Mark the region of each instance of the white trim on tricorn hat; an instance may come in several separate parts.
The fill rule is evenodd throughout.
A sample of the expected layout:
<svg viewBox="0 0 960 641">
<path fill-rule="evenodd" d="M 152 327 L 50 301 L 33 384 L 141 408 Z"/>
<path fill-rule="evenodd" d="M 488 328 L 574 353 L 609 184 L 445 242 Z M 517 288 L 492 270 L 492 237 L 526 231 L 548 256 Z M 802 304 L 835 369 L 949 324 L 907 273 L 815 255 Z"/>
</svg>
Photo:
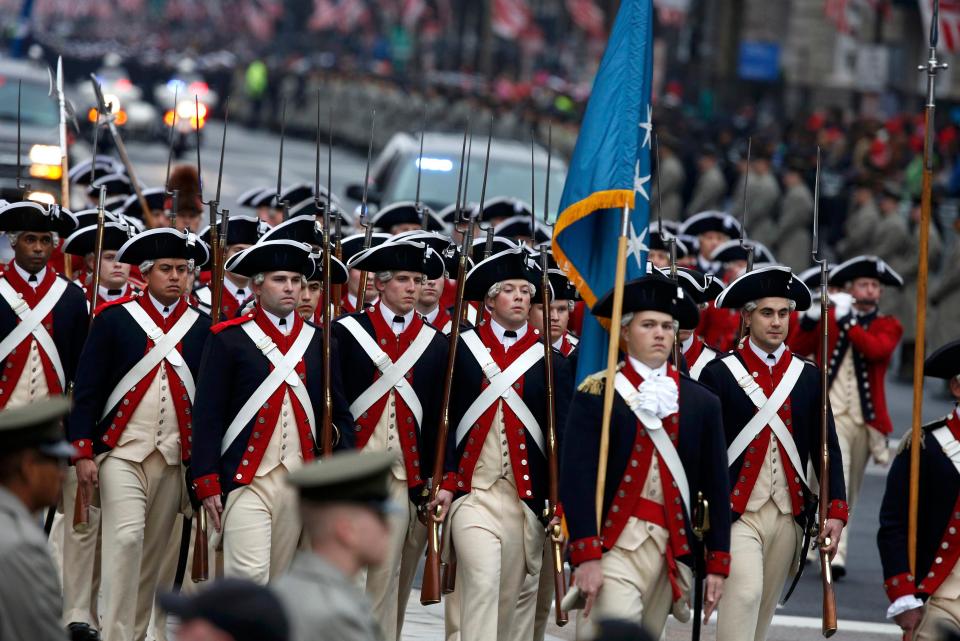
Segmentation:
<svg viewBox="0 0 960 641">
<path fill-rule="evenodd" d="M 61 249 L 63 253 L 72 255 L 83 256 L 95 252 L 96 239 L 98 230 L 96 225 L 84 227 L 74 232 L 65 240 Z M 104 224 L 103 250 L 119 250 L 133 235 L 129 226 L 113 221 Z"/>
<path fill-rule="evenodd" d="M 903 278 L 887 263 L 879 257 L 871 255 L 862 255 L 850 259 L 834 266 L 830 271 L 828 277 L 829 286 L 841 287 L 858 278 L 871 278 L 879 280 L 882 284 L 897 287 L 902 287 L 904 283 Z"/>
<path fill-rule="evenodd" d="M 927 357 L 924 362 L 924 376 L 944 379 L 948 380 L 959 375 L 960 375 L 960 340 L 956 340 L 942 346 Z"/>
<path fill-rule="evenodd" d="M 348 269 L 345 264 L 334 256 L 330 255 L 331 273 L 331 284 L 336 285 L 341 285 L 346 283 L 349 279 L 349 274 Z M 312 273 L 306 276 L 306 280 L 311 281 L 317 281 L 322 280 L 323 274 L 322 270 L 323 266 L 323 258 L 322 251 L 314 253 L 310 254 L 314 262 L 314 269 Z"/>
<path fill-rule="evenodd" d="M 784 298 L 795 301 L 797 311 L 803 311 L 811 306 L 812 294 L 805 284 L 798 278 L 794 276 L 790 268 L 782 265 L 767 265 L 743 274 L 730 283 L 717 298 L 715 303 L 717 307 L 732 309 L 740 309 L 750 302 L 769 297 Z"/>
<path fill-rule="evenodd" d="M 405 240 L 391 240 L 363 251 L 353 256 L 348 263 L 349 268 L 376 273 L 386 271 L 406 271 L 424 274 L 427 278 L 433 280 L 441 277 L 445 272 L 445 265 L 441 255 L 424 243 Z"/>
<path fill-rule="evenodd" d="M 645 275 L 624 284 L 622 314 L 646 311 L 654 311 L 668 314 L 679 322 L 681 329 L 694 329 L 699 322 L 699 311 L 695 302 L 678 283 L 666 276 L 659 269 L 653 269 Z M 598 300 L 591 310 L 594 316 L 601 318 L 611 318 L 613 303 L 613 289 Z"/>
<path fill-rule="evenodd" d="M 286 239 L 268 241 L 262 240 L 229 258 L 224 266 L 225 270 L 243 276 L 251 277 L 261 273 L 280 271 L 296 272 L 305 276 L 313 274 L 315 268 L 312 256 L 313 248 L 308 244 Z"/>
<path fill-rule="evenodd" d="M 748 248 L 753 246 L 753 251 L 755 263 L 775 264 L 777 262 L 771 251 L 763 244 L 757 241 L 749 240 L 732 239 L 724 242 L 716 247 L 710 257 L 711 261 L 726 263 L 741 260 L 746 261 L 748 256 Z"/>
<path fill-rule="evenodd" d="M 348 264 L 351 258 L 362 251 L 365 238 L 365 231 L 345 237 L 341 241 L 341 252 L 342 260 Z M 373 231 L 371 235 L 371 247 L 381 244 L 390 240 L 393 236 L 385 232 L 377 232 Z"/>
<path fill-rule="evenodd" d="M 442 231 L 446 229 L 445 223 L 433 210 L 423 203 L 419 203 L 419 213 L 417 209 L 418 204 L 413 201 L 401 201 L 390 204 L 381 209 L 371 218 L 370 223 L 376 229 L 387 231 L 394 226 L 404 224 L 415 224 L 419 225 L 423 223 L 422 215 L 426 217 L 427 229 Z"/>
<path fill-rule="evenodd" d="M 531 231 L 531 218 L 529 214 L 518 215 L 507 218 L 496 224 L 493 231 L 496 236 L 504 237 L 508 238 L 523 237 L 533 238 L 535 243 L 544 243 L 550 240 L 552 236 L 548 228 L 544 226 L 537 220 L 534 227 Z"/>
<path fill-rule="evenodd" d="M 118 251 L 116 259 L 119 262 L 138 265 L 146 261 L 153 261 L 164 258 L 175 258 L 193 260 L 195 267 L 202 267 L 209 259 L 209 247 L 192 232 L 185 232 L 172 228 L 156 228 L 139 233 L 128 239 Z"/>
<path fill-rule="evenodd" d="M 726 234 L 729 238 L 739 238 L 742 234 L 741 224 L 728 213 L 715 210 L 710 210 L 695 214 L 686 220 L 681 227 L 678 234 L 697 236 L 710 231 L 714 231 Z"/>
<path fill-rule="evenodd" d="M 11 232 L 51 232 L 66 236 L 78 229 L 78 222 L 76 218 L 70 211 L 55 204 L 47 205 L 32 201 L 27 200 L 17 202 L 7 203 L 0 206 L 0 231 Z"/>
<path fill-rule="evenodd" d="M 509 280 L 525 280 L 535 286 L 539 286 L 539 269 L 532 266 L 528 255 L 521 247 L 515 247 L 496 253 L 487 258 L 476 263 L 465 278 L 464 287 L 464 300 L 481 301 L 485 300 L 487 293 L 494 284 Z"/>
</svg>

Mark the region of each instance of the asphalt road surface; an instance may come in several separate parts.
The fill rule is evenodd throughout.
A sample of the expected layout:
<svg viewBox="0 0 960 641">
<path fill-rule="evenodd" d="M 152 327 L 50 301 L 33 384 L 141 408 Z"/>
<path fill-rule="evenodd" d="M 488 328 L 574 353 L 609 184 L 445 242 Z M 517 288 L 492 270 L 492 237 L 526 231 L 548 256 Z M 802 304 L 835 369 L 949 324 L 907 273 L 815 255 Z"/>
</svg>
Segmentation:
<svg viewBox="0 0 960 641">
<path fill-rule="evenodd" d="M 841 631 L 836 638 L 859 639 L 898 638 L 884 617 L 887 602 L 882 587 L 882 575 L 875 540 L 886 469 L 871 464 L 864 482 L 859 504 L 844 535 L 850 537 L 847 576 L 835 583 Z M 276 186 L 279 137 L 272 133 L 248 130 L 238 125 L 230 125 L 223 181 L 222 206 L 239 213 L 235 203 L 237 197 L 252 186 Z M 818 621 L 821 608 L 820 585 L 816 563 L 807 567 L 796 591 L 787 605 L 779 609 L 770 639 L 820 638 Z M 161 143 L 130 143 L 127 148 L 140 180 L 148 186 L 162 186 L 166 165 L 166 147 Z M 286 139 L 283 184 L 288 185 L 300 181 L 313 182 L 316 150 L 313 141 Z M 347 184 L 363 181 L 365 158 L 350 150 L 334 148 L 333 156 L 332 187 L 342 199 Z M 206 130 L 201 154 L 206 199 L 212 198 L 215 189 L 222 123 L 212 121 Z M 909 385 L 888 381 L 887 396 L 897 438 L 909 431 L 913 394 Z M 949 412 L 952 403 L 933 380 L 925 394 L 923 417 L 926 422 Z M 417 638 L 440 638 L 442 628 L 436 608 L 414 617 Z M 666 638 L 687 638 L 689 628 L 671 624 Z M 321 183 L 326 183 L 326 146 L 321 146 Z M 550 631 L 561 638 L 572 638 L 572 626 Z M 195 162 L 195 152 L 191 152 L 178 162 Z M 704 640 L 713 638 L 713 625 L 705 629 Z M 343 204 L 352 208 L 354 204 L 344 199 Z M 85 157 L 80 150 L 77 158 Z"/>
</svg>

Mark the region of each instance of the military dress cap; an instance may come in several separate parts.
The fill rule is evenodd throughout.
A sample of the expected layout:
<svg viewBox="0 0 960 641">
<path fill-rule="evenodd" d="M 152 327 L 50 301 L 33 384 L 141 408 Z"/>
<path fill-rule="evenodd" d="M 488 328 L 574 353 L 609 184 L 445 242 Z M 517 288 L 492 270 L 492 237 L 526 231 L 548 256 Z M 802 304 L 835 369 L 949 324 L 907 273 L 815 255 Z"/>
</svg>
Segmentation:
<svg viewBox="0 0 960 641">
<path fill-rule="evenodd" d="M 472 301 L 483 301 L 491 287 L 497 283 L 509 280 L 525 280 L 537 287 L 541 279 L 539 269 L 533 265 L 528 253 L 521 248 L 516 246 L 510 249 L 496 253 L 485 259 L 477 262 L 465 278 L 464 289 L 464 299 Z"/>
<path fill-rule="evenodd" d="M 677 320 L 682 329 L 694 329 L 699 321 L 699 311 L 696 304 L 678 284 L 657 270 L 653 270 L 644 276 L 625 283 L 624 288 L 622 314 L 646 311 L 654 311 L 668 314 Z M 595 304 L 591 311 L 598 318 L 610 318 L 613 310 L 613 289 Z"/>
<path fill-rule="evenodd" d="M 336 285 L 341 285 L 346 283 L 349 278 L 349 274 L 348 269 L 344 263 L 331 254 L 330 258 L 331 270 L 331 284 Z M 314 271 L 306 276 L 306 280 L 311 281 L 321 281 L 323 278 L 323 257 L 322 251 L 311 254 L 314 261 Z"/>
<path fill-rule="evenodd" d="M 325 203 L 329 193 L 333 205 L 339 207 L 340 198 L 335 193 L 331 192 L 323 185 L 319 185 L 319 195 L 315 190 L 314 185 L 310 183 L 300 182 L 283 188 L 280 193 L 280 202 L 287 201 L 291 208 L 306 201 L 315 201 L 317 196 Z"/>
<path fill-rule="evenodd" d="M 290 637 L 290 625 L 283 606 L 271 589 L 245 579 L 221 578 L 209 584 L 196 593 L 189 595 L 173 592 L 161 594 L 157 601 L 163 610 L 178 617 L 181 622 L 203 620 L 227 634 L 235 641 L 288 641 Z"/>
<path fill-rule="evenodd" d="M 61 249 L 63 253 L 78 256 L 84 256 L 96 252 L 96 242 L 98 227 L 94 225 L 84 227 L 71 234 L 65 241 Z M 134 235 L 134 231 L 130 226 L 115 222 L 105 222 L 102 249 L 117 251 Z"/>
<path fill-rule="evenodd" d="M 265 233 L 268 228 L 258 217 L 246 215 L 231 215 L 228 220 L 226 246 L 241 244 L 251 245 L 256 243 L 261 238 L 261 232 Z M 210 226 L 206 225 L 200 232 L 200 239 L 209 245 L 210 241 Z M 222 224 L 222 215 L 218 220 L 218 224 Z"/>
<path fill-rule="evenodd" d="M 812 299 L 811 293 L 807 286 L 793 274 L 790 268 L 782 265 L 770 265 L 757 268 L 740 276 L 728 285 L 716 300 L 716 306 L 723 308 L 740 309 L 750 302 L 769 297 L 786 298 L 795 301 L 797 311 L 804 311 L 810 307 Z"/>
<path fill-rule="evenodd" d="M 685 235 L 698 236 L 710 232 L 717 232 L 725 234 L 730 238 L 741 238 L 741 227 L 739 222 L 729 214 L 719 211 L 705 211 L 696 214 L 687 219 L 680 228 L 680 233 Z"/>
<path fill-rule="evenodd" d="M 106 175 L 126 172 L 123 164 L 110 156 L 102 155 L 98 155 L 93 158 L 86 159 L 76 164 L 70 168 L 68 175 L 69 180 L 71 184 L 82 185 L 86 185 L 90 184 L 91 165 L 93 165 L 93 181 Z"/>
<path fill-rule="evenodd" d="M 537 247 L 530 247 L 526 245 L 522 245 L 523 249 L 528 252 L 532 261 L 539 266 L 540 264 L 540 257 L 542 253 L 546 253 L 547 257 L 547 266 L 549 270 L 559 269 L 559 266 L 550 248 L 549 242 Z"/>
<path fill-rule="evenodd" d="M 341 242 L 341 255 L 343 260 L 347 262 L 355 255 L 362 251 L 365 238 L 365 233 L 358 233 L 344 238 Z M 384 232 L 373 232 L 371 235 L 371 247 L 381 244 L 393 238 L 391 234 Z"/>
<path fill-rule="evenodd" d="M 397 271 L 406 271 L 424 274 L 430 280 L 442 277 L 445 272 L 445 265 L 441 255 L 424 243 L 405 240 L 391 240 L 361 252 L 353 256 L 348 263 L 348 267 L 368 272 Z"/>
<path fill-rule="evenodd" d="M 538 244 L 547 242 L 551 239 L 551 235 L 546 227 L 537 222 L 533 230 L 531 227 L 531 219 L 529 215 L 518 215 L 503 220 L 494 227 L 494 232 L 497 236 L 515 239 L 520 237 L 531 238 Z"/>
<path fill-rule="evenodd" d="M 879 257 L 870 255 L 865 255 L 852 258 L 837 265 L 830 270 L 828 282 L 830 286 L 841 287 L 859 278 L 869 278 L 879 280 L 881 284 L 896 287 L 902 287 L 904 283 L 903 279 L 892 267 Z"/>
<path fill-rule="evenodd" d="M 723 290 L 724 286 L 721 280 L 710 275 L 685 267 L 677 267 L 677 281 L 691 299 L 698 305 L 705 305 L 714 300 Z M 663 273 L 668 275 L 668 269 L 661 269 Z"/>
<path fill-rule="evenodd" d="M 163 212 L 166 208 L 166 190 L 162 187 L 142 189 L 142 193 L 152 213 L 156 213 Z M 127 197 L 119 209 L 119 213 L 126 216 L 142 220 L 144 215 L 143 209 L 138 196 L 134 193 Z"/>
<path fill-rule="evenodd" d="M 52 232 L 67 236 L 78 228 L 78 223 L 75 217 L 71 212 L 56 205 L 46 205 L 32 201 L 22 201 L 18 202 L 7 203 L 0 207 L 0 231 L 11 232 Z"/>
<path fill-rule="evenodd" d="M 298 489 L 302 499 L 311 503 L 321 504 L 336 503 L 349 503 L 369 506 L 377 510 L 390 511 L 388 472 L 397 459 L 394 453 L 351 450 L 336 453 L 330 457 L 312 462 L 289 474 L 286 481 Z"/>
<path fill-rule="evenodd" d="M 460 247 L 451 244 L 447 249 L 439 253 L 444 262 L 447 277 L 452 278 L 456 278 L 459 268 L 459 264 L 461 253 Z M 466 274 L 475 266 L 475 263 L 468 255 L 466 265 Z"/>
<path fill-rule="evenodd" d="M 924 376 L 944 379 L 948 380 L 959 375 L 960 375 L 960 339 L 942 346 L 927 357 L 924 363 Z"/>
<path fill-rule="evenodd" d="M 275 202 L 276 192 L 272 189 L 266 188 L 257 195 L 251 198 L 251 206 L 255 208 L 264 207 L 271 207 L 275 206 Z"/>
<path fill-rule="evenodd" d="M 479 217 L 481 221 L 487 222 L 493 220 L 511 218 L 515 216 L 524 216 L 529 217 L 531 213 L 531 208 L 529 204 L 519 199 L 511 197 L 501 196 L 486 200 L 483 204 Z"/>
<path fill-rule="evenodd" d="M 452 245 L 452 241 L 450 237 L 442 232 L 418 230 L 410 230 L 393 236 L 392 240 L 397 241 L 401 240 L 425 243 L 437 252 L 442 254 Z"/>
<path fill-rule="evenodd" d="M 259 197 L 268 191 L 272 195 L 273 193 L 270 188 L 261 186 L 249 189 L 240 195 L 237 200 L 237 205 L 241 207 L 248 207 L 253 208 L 258 205 L 254 204 L 258 201 Z"/>
<path fill-rule="evenodd" d="M 58 458 L 67 459 L 77 454 L 76 450 L 65 439 L 61 420 L 70 410 L 70 402 L 65 396 L 55 396 L 15 408 L 0 410 L 0 451 L 9 452 L 25 449 L 37 449 L 47 456 Z"/>
<path fill-rule="evenodd" d="M 323 221 L 323 216 L 326 206 L 326 200 L 322 199 L 319 204 L 315 199 L 310 198 L 290 207 L 288 213 L 288 217 L 303 216 L 311 216 L 319 221 Z M 331 225 L 335 225 L 338 218 L 340 219 L 342 225 L 353 226 L 356 220 L 355 216 L 340 206 L 336 200 L 331 201 L 331 216 L 330 214 Z"/>
<path fill-rule="evenodd" d="M 579 296 L 577 291 L 573 284 L 561 270 L 548 268 L 548 276 L 552 291 L 551 300 L 578 300 Z"/>
<path fill-rule="evenodd" d="M 797 274 L 796 277 L 802 281 L 811 291 L 820 287 L 821 283 L 821 268 L 819 265 L 815 265 Z M 827 263 L 828 281 L 829 286 L 829 273 L 835 266 L 833 263 Z"/>
<path fill-rule="evenodd" d="M 412 224 L 420 225 L 426 220 L 426 229 L 441 231 L 445 229 L 445 225 L 433 210 L 422 203 L 418 204 L 412 201 L 404 201 L 390 204 L 380 210 L 371 218 L 370 222 L 377 230 L 388 231 L 395 225 Z"/>
<path fill-rule="evenodd" d="M 519 245 L 512 240 L 501 236 L 494 236 L 491 255 L 510 250 L 518 249 Z M 483 260 L 486 249 L 486 236 L 483 235 L 479 238 L 475 238 L 472 244 L 471 257 L 474 262 L 478 263 Z"/>
<path fill-rule="evenodd" d="M 312 247 L 305 243 L 287 239 L 283 240 L 261 241 L 230 257 L 225 264 L 225 270 L 243 276 L 252 277 L 257 274 L 278 271 L 296 272 L 305 276 L 309 276 L 313 274 L 315 267 L 312 255 Z"/>
<path fill-rule="evenodd" d="M 715 249 L 710 258 L 710 260 L 722 263 L 729 263 L 737 261 L 747 261 L 749 247 L 753 247 L 754 262 L 768 264 L 777 262 L 772 253 L 765 245 L 756 241 L 749 241 L 731 240 L 720 244 Z"/>
<path fill-rule="evenodd" d="M 119 250 L 116 261 L 136 265 L 147 261 L 152 261 L 165 258 L 193 260 L 195 267 L 201 267 L 206 264 L 210 256 L 208 246 L 191 232 L 185 232 L 170 228 L 156 228 L 138 234 L 127 240 Z"/>
<path fill-rule="evenodd" d="M 259 239 L 263 241 L 291 240 L 312 245 L 322 245 L 323 238 L 322 226 L 313 215 L 297 215 L 289 218 L 269 229 Z"/>
</svg>

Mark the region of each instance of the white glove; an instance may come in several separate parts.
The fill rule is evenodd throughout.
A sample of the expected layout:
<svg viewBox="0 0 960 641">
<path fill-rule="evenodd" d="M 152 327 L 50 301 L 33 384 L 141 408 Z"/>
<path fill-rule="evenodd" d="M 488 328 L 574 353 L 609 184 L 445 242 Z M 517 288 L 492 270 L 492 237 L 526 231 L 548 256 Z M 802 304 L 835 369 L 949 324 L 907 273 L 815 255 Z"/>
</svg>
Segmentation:
<svg viewBox="0 0 960 641">
<path fill-rule="evenodd" d="M 821 306 L 815 299 L 813 304 L 803 313 L 804 318 L 808 319 L 815 323 L 820 321 L 821 315 Z"/>
<path fill-rule="evenodd" d="M 854 299 L 850 294 L 843 292 L 838 292 L 830 295 L 830 299 L 834 305 L 835 311 L 835 318 L 840 319 L 849 315 L 852 309 Z"/>
<path fill-rule="evenodd" d="M 679 408 L 678 403 L 678 388 L 676 383 L 670 376 L 659 376 L 644 381 L 638 389 L 637 400 L 639 407 L 647 412 L 656 416 L 661 419 L 677 412 Z"/>
</svg>

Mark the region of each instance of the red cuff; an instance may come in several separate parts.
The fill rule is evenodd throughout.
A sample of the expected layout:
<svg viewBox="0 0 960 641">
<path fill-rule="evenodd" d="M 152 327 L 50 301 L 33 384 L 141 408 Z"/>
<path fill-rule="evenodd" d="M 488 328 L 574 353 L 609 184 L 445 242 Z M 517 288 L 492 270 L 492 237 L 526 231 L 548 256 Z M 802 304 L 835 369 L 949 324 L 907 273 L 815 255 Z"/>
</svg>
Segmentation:
<svg viewBox="0 0 960 641">
<path fill-rule="evenodd" d="M 891 603 L 902 596 L 914 595 L 916 591 L 914 576 L 905 572 L 889 578 L 884 581 L 883 586 Z"/>
<path fill-rule="evenodd" d="M 588 537 L 571 542 L 570 547 L 570 552 L 571 560 L 574 565 L 578 565 L 584 562 L 594 560 L 600 560 L 602 556 L 602 547 L 599 537 Z"/>
<path fill-rule="evenodd" d="M 846 526 L 849 516 L 849 506 L 845 501 L 835 500 L 830 502 L 827 513 L 827 518 L 832 519 L 840 519 Z"/>
<path fill-rule="evenodd" d="M 209 474 L 197 478 L 193 482 L 193 488 L 196 495 L 201 501 L 212 496 L 217 496 L 222 494 L 218 474 Z"/>
<path fill-rule="evenodd" d="M 74 463 L 81 459 L 93 459 L 94 456 L 91 439 L 79 439 L 72 442 L 73 447 L 77 451 L 77 455 L 71 459 Z"/>
<path fill-rule="evenodd" d="M 462 486 L 458 484 L 457 474 L 453 472 L 446 472 L 443 477 L 440 484 L 440 489 L 442 489 L 455 493 L 462 490 Z"/>
<path fill-rule="evenodd" d="M 708 553 L 706 563 L 706 572 L 709 574 L 715 574 L 727 577 L 730 571 L 731 555 L 727 552 L 716 552 L 712 551 Z"/>
</svg>

